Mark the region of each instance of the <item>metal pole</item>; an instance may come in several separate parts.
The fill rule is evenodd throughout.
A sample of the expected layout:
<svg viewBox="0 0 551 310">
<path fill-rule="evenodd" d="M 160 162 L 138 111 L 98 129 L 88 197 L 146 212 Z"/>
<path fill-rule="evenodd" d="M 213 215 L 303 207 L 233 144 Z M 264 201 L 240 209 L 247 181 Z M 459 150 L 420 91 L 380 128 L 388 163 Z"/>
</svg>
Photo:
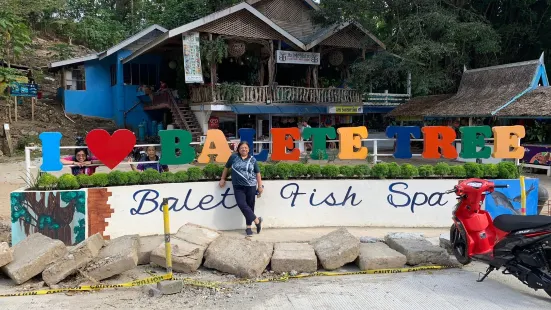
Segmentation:
<svg viewBox="0 0 551 310">
<path fill-rule="evenodd" d="M 524 176 L 520 176 L 521 197 L 521 213 L 522 215 L 526 215 L 526 199 L 525 184 L 525 180 Z"/>
<path fill-rule="evenodd" d="M 377 158 L 378 152 L 378 140 L 373 140 L 374 146 L 373 153 L 374 151 L 373 157 L 374 162 L 372 163 L 376 164 L 378 160 L 378 156 Z"/>
<path fill-rule="evenodd" d="M 25 147 L 25 160 L 26 176 L 28 184 L 32 184 L 31 175 L 31 151 L 29 147 Z"/>
<path fill-rule="evenodd" d="M 170 232 L 169 213 L 168 200 L 167 198 L 163 198 L 163 211 L 164 227 L 165 243 L 166 265 L 167 272 L 171 277 L 172 279 L 172 272 L 173 274 L 172 267 L 171 249 L 170 236 Z"/>
</svg>

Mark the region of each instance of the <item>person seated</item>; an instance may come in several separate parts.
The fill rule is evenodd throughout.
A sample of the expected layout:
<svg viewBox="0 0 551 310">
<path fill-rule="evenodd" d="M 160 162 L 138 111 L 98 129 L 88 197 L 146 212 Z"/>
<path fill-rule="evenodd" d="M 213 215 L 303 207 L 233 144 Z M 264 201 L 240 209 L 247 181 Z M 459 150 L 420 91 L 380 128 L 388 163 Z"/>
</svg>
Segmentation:
<svg viewBox="0 0 551 310">
<path fill-rule="evenodd" d="M 156 163 L 154 163 L 138 164 L 136 168 L 134 165 L 131 165 L 132 170 L 135 171 L 144 171 L 148 169 L 153 169 L 158 171 L 159 173 L 164 172 L 168 172 L 169 170 L 168 166 L 166 165 L 162 165 L 158 162 L 161 159 L 157 156 L 156 152 L 156 148 L 153 146 L 148 146 L 146 150 L 146 158 L 142 157 L 144 162 L 145 161 L 157 161 Z M 133 161 L 132 157 L 130 157 L 128 161 L 131 162 Z"/>
<path fill-rule="evenodd" d="M 62 165 L 71 165 L 72 174 L 76 176 L 76 175 L 83 174 L 91 175 L 95 173 L 97 168 L 101 163 L 97 158 L 93 156 L 89 156 L 88 149 L 86 148 L 80 148 L 75 150 L 74 156 L 68 156 L 61 159 Z"/>
</svg>

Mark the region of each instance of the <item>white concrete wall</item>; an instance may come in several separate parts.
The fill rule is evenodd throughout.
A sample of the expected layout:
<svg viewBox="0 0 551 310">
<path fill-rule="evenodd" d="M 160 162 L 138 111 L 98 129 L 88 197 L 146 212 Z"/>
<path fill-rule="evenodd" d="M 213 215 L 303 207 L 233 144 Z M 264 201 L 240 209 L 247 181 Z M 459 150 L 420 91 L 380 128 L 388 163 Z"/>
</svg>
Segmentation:
<svg viewBox="0 0 551 310">
<path fill-rule="evenodd" d="M 456 180 L 293 180 L 291 181 L 266 181 L 264 194 L 256 200 L 255 214 L 264 218 L 265 228 L 343 226 L 416 227 L 448 227 L 451 223 L 452 210 L 456 202 L 454 194 L 440 194 L 458 184 Z M 179 227 L 189 222 L 221 230 L 245 229 L 245 219 L 236 205 L 231 184 L 226 185 L 225 189 L 220 189 L 217 182 L 147 185 L 109 188 L 112 194 L 108 201 L 114 212 L 109 220 L 105 233 L 113 238 L 124 235 L 133 234 L 147 235 L 163 233 L 163 218 L 161 208 L 162 198 L 169 198 L 171 232 L 176 232 Z"/>
</svg>

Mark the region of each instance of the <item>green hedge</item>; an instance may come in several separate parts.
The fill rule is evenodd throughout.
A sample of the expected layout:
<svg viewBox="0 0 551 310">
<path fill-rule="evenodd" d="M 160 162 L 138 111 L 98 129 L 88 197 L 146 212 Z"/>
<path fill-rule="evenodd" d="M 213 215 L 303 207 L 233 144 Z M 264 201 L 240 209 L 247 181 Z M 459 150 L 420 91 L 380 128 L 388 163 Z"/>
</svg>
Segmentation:
<svg viewBox="0 0 551 310">
<path fill-rule="evenodd" d="M 422 179 L 433 178 L 474 178 L 497 179 L 515 179 L 520 177 L 519 169 L 511 162 L 502 162 L 498 164 L 483 164 L 469 163 L 451 166 L 446 163 L 439 163 L 435 165 L 427 165 L 415 166 L 410 164 L 384 163 L 379 163 L 371 167 L 367 165 L 345 166 L 327 165 L 321 166 L 316 164 L 288 163 L 281 162 L 274 164 L 259 163 L 259 166 L 264 180 L 311 179 L 409 179 L 418 178 Z M 65 174 L 57 178 L 49 173 L 43 173 L 30 189 L 39 190 L 66 190 L 91 187 L 119 186 L 143 184 L 178 183 L 201 181 L 218 181 L 222 174 L 223 166 L 210 164 L 203 168 L 193 167 L 185 171 L 159 173 L 157 170 L 149 169 L 143 172 L 131 172 L 114 171 L 107 173 L 96 173 L 92 176 L 80 175 L 76 177 L 71 174 Z"/>
</svg>

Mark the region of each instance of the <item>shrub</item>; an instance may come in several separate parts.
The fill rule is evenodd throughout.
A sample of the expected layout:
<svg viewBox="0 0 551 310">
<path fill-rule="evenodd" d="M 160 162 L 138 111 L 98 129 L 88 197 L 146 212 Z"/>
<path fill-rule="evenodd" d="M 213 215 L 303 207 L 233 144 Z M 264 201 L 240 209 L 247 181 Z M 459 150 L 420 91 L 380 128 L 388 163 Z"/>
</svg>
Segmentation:
<svg viewBox="0 0 551 310">
<path fill-rule="evenodd" d="M 267 179 L 273 179 L 277 176 L 276 165 L 275 165 L 270 164 L 266 165 L 264 169 L 265 169 L 264 175 L 263 177 Z"/>
<path fill-rule="evenodd" d="M 179 171 L 174 174 L 174 178 L 175 182 L 179 183 L 183 183 L 188 181 L 189 179 L 187 171 Z"/>
<path fill-rule="evenodd" d="M 354 173 L 357 176 L 361 178 L 363 178 L 368 177 L 370 173 L 370 169 L 369 165 L 357 165 L 353 167 Z"/>
<path fill-rule="evenodd" d="M 291 164 L 282 162 L 275 165 L 275 169 L 276 175 L 277 175 L 282 179 L 288 179 L 291 175 L 292 168 Z"/>
<path fill-rule="evenodd" d="M 191 181 L 196 181 L 200 180 L 204 177 L 203 170 L 199 168 L 195 167 L 192 167 L 187 170 L 188 178 Z"/>
<path fill-rule="evenodd" d="M 147 169 L 141 173 L 140 178 L 140 183 L 143 184 L 155 184 L 160 182 L 160 172 L 154 169 Z"/>
<path fill-rule="evenodd" d="M 371 175 L 379 179 L 384 179 L 388 176 L 389 172 L 389 165 L 386 163 L 376 163 L 371 170 Z"/>
<path fill-rule="evenodd" d="M 451 171 L 451 175 L 457 178 L 462 178 L 466 177 L 466 171 L 464 167 L 460 165 L 456 165 L 458 166 L 452 166 L 450 167 Z"/>
<path fill-rule="evenodd" d="M 340 174 L 347 178 L 351 178 L 354 177 L 355 173 L 354 169 L 352 167 L 344 165 L 345 166 L 340 166 L 339 169 Z"/>
<path fill-rule="evenodd" d="M 401 174 L 400 172 L 401 177 L 410 179 L 414 177 L 419 175 L 418 168 L 410 164 L 403 164 L 400 168 L 401 170 Z"/>
<path fill-rule="evenodd" d="M 321 172 L 321 165 L 311 164 L 307 166 L 308 174 L 311 178 L 313 178 L 320 177 L 322 173 Z"/>
<path fill-rule="evenodd" d="M 57 185 L 58 181 L 57 177 L 54 176 L 48 173 L 42 173 L 39 177 L 37 183 L 38 188 L 47 190 L 54 189 Z"/>
<path fill-rule="evenodd" d="M 434 174 L 438 176 L 442 177 L 450 175 L 452 171 L 450 167 L 451 166 L 446 163 L 442 162 L 437 164 L 434 166 Z"/>
<path fill-rule="evenodd" d="M 520 177 L 520 172 L 516 165 L 512 162 L 504 161 L 497 164 L 498 170 L 498 177 L 502 179 L 515 179 Z"/>
<path fill-rule="evenodd" d="M 466 173 L 466 177 L 471 178 L 482 178 L 484 175 L 484 173 L 483 169 L 480 164 L 476 163 L 468 162 L 470 163 L 466 163 L 464 166 Z"/>
<path fill-rule="evenodd" d="M 108 186 L 109 182 L 109 177 L 107 173 L 96 173 L 92 175 L 91 176 L 91 180 L 92 186 L 97 187 L 104 187 Z"/>
<path fill-rule="evenodd" d="M 497 178 L 499 174 L 499 170 L 497 165 L 495 164 L 485 164 L 483 165 L 484 177 L 489 178 Z"/>
<path fill-rule="evenodd" d="M 219 165 L 212 163 L 208 163 L 203 169 L 204 176 L 208 179 L 212 179 L 213 180 L 221 177 L 221 172 L 219 168 L 218 169 Z"/>
<path fill-rule="evenodd" d="M 266 165 L 263 163 L 258 162 L 257 164 L 258 164 L 259 169 L 262 176 L 264 177 L 265 173 L 265 169 Z"/>
<path fill-rule="evenodd" d="M 160 182 L 163 183 L 174 183 L 175 181 L 175 175 L 171 172 L 162 172 L 160 176 Z"/>
<path fill-rule="evenodd" d="M 109 184 L 109 186 L 120 186 L 128 184 L 129 178 L 128 174 L 125 173 L 120 171 L 113 171 L 108 174 Z"/>
<path fill-rule="evenodd" d="M 339 173 L 339 169 L 337 166 L 333 165 L 326 165 L 321 168 L 321 173 L 323 176 L 331 179 L 337 177 Z"/>
<path fill-rule="evenodd" d="M 77 189 L 79 188 L 79 184 L 77 180 L 76 176 L 66 173 L 59 177 L 58 182 L 58 189 L 62 190 Z"/>
<path fill-rule="evenodd" d="M 301 163 L 296 163 L 291 165 L 291 177 L 297 178 L 306 177 L 308 173 L 308 169 L 306 165 Z"/>
<path fill-rule="evenodd" d="M 94 184 L 92 184 L 91 176 L 86 174 L 80 174 L 76 176 L 77 180 L 77 181 L 81 187 L 90 187 Z"/>
<path fill-rule="evenodd" d="M 420 177 L 429 177 L 433 175 L 434 175 L 434 170 L 432 165 L 422 165 L 418 167 L 418 173 Z"/>
<path fill-rule="evenodd" d="M 130 185 L 135 185 L 140 183 L 141 179 L 141 173 L 140 173 L 136 171 L 130 171 L 125 173 L 127 177 L 127 184 Z"/>
<path fill-rule="evenodd" d="M 401 169 L 399 165 L 397 163 L 393 162 L 388 164 L 388 172 L 387 174 L 388 178 L 395 178 L 399 177 L 401 173 Z"/>
</svg>

